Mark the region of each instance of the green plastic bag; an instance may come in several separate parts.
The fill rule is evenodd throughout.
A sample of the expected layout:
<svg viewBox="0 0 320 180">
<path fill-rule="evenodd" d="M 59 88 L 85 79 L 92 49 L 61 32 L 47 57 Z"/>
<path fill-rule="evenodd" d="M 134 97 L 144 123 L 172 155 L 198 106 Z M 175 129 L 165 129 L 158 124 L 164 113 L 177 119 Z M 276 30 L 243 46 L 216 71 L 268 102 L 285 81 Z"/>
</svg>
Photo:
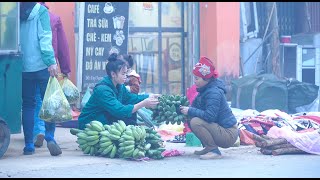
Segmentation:
<svg viewBox="0 0 320 180">
<path fill-rule="evenodd" d="M 70 105 L 71 104 L 76 104 L 80 97 L 80 94 L 78 88 L 66 77 L 64 77 L 61 84 L 62 90 L 67 99 Z"/>
<path fill-rule="evenodd" d="M 56 77 L 50 77 L 47 86 L 43 101 L 42 106 L 39 113 L 39 117 L 45 121 L 50 122 L 64 122 L 72 120 L 72 111 L 69 103 L 63 92 L 61 87 Z"/>
</svg>

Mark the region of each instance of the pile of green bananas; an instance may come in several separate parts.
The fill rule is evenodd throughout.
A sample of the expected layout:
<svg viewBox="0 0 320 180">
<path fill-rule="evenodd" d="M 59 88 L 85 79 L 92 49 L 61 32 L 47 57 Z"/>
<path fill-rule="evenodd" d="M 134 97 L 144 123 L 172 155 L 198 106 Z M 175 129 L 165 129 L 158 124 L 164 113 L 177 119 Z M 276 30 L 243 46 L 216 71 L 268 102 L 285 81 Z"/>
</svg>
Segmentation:
<svg viewBox="0 0 320 180">
<path fill-rule="evenodd" d="M 75 128 L 70 128 L 70 133 L 78 137 L 76 142 L 78 143 L 80 148 L 85 154 L 89 154 L 93 156 L 101 156 L 111 158 L 119 157 L 122 158 L 132 158 L 137 159 L 142 158 L 146 156 L 150 158 L 157 159 L 162 159 L 161 153 L 164 151 L 160 147 L 160 143 L 162 143 L 160 136 L 156 131 L 146 127 L 129 125 L 127 126 L 121 119 L 111 125 L 104 125 L 98 121 L 92 121 L 86 125 L 86 127 L 83 131 Z"/>
<path fill-rule="evenodd" d="M 97 154 L 99 147 L 100 136 L 99 133 L 105 129 L 102 123 L 98 121 L 91 121 L 90 123 L 86 124 L 86 128 L 83 131 L 79 130 L 79 132 L 75 135 L 78 137 L 76 142 L 79 144 L 79 148 L 85 153 L 83 154 L 89 154 L 92 156 L 97 155 Z M 76 131 L 75 129 L 71 130 L 70 128 L 70 133 L 72 130 L 72 132 Z"/>
<path fill-rule="evenodd" d="M 151 144 L 151 146 L 146 152 L 146 156 L 153 159 L 162 159 L 164 158 L 161 154 L 165 149 L 161 147 L 163 140 L 162 140 L 160 135 L 158 134 L 156 130 L 149 128 L 147 128 L 145 129 L 147 133 L 146 138 L 146 143 Z"/>
<path fill-rule="evenodd" d="M 174 124 L 176 123 L 179 125 L 186 120 L 186 115 L 183 115 L 180 110 L 180 106 L 189 106 L 189 102 L 186 96 L 176 95 L 163 95 L 158 98 L 159 99 L 159 103 L 153 111 L 152 117 L 156 122 L 160 124 L 160 123 L 164 122 L 167 124 L 172 123 L 170 124 Z"/>
</svg>

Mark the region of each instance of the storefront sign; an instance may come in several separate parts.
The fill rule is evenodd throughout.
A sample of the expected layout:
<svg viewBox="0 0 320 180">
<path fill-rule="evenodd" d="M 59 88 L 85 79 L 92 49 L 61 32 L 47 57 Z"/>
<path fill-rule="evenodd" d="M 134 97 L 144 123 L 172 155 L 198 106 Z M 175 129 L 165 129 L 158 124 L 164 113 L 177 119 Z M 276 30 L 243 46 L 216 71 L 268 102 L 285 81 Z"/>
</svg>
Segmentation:
<svg viewBox="0 0 320 180">
<path fill-rule="evenodd" d="M 105 69 L 107 63 L 107 59 L 110 54 L 114 52 L 121 54 L 127 54 L 128 30 L 128 22 L 129 2 L 85 2 L 84 17 L 83 44 L 82 73 L 82 91 L 86 91 L 87 87 L 93 88 L 97 82 L 99 82 L 103 77 L 107 75 Z"/>
</svg>

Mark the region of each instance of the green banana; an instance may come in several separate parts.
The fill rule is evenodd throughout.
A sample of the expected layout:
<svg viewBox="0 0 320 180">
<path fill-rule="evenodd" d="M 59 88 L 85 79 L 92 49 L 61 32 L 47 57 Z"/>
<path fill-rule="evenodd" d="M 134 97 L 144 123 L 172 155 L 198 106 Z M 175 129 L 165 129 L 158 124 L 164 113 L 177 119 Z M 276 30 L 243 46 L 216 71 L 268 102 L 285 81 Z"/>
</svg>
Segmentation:
<svg viewBox="0 0 320 180">
<path fill-rule="evenodd" d="M 149 150 L 151 146 L 151 144 L 149 143 L 147 144 L 146 144 L 144 148 L 146 149 L 144 150 Z"/>
<path fill-rule="evenodd" d="M 95 139 L 97 140 L 90 141 L 89 140 L 87 144 L 91 146 L 95 145 L 95 144 L 99 143 L 99 139 Z"/>
<path fill-rule="evenodd" d="M 91 141 L 98 140 L 99 138 L 99 136 L 98 135 L 94 135 L 92 136 L 87 136 L 86 139 L 88 142 Z"/>
<path fill-rule="evenodd" d="M 99 151 L 98 149 L 97 153 L 102 154 L 102 153 L 105 148 L 99 148 Z"/>
<path fill-rule="evenodd" d="M 134 150 L 132 156 L 133 158 L 137 158 L 138 152 L 139 154 L 139 149 L 137 148 L 135 149 Z"/>
<path fill-rule="evenodd" d="M 112 140 L 110 138 L 106 136 L 102 136 L 100 139 L 100 143 L 108 142 Z"/>
<path fill-rule="evenodd" d="M 103 131 L 104 127 L 103 129 L 103 126 L 101 126 L 95 123 L 91 123 L 92 129 L 99 132 Z"/>
<path fill-rule="evenodd" d="M 106 155 L 113 149 L 114 145 L 113 144 L 104 149 L 102 153 L 101 152 L 102 155 Z"/>
<path fill-rule="evenodd" d="M 125 130 L 123 129 L 122 128 L 122 127 L 119 123 L 115 122 L 114 124 L 116 128 L 120 133 L 121 136 L 121 133 Z"/>
<path fill-rule="evenodd" d="M 89 131 L 85 131 L 86 134 L 90 136 L 95 135 L 99 135 L 99 132 L 97 131 L 87 130 Z"/>
<path fill-rule="evenodd" d="M 121 137 L 113 134 L 111 134 L 109 133 L 107 137 L 108 137 L 112 140 L 119 140 L 120 138 Z"/>
<path fill-rule="evenodd" d="M 94 146 L 91 146 L 89 154 L 92 156 L 95 154 L 95 150 Z"/>
<path fill-rule="evenodd" d="M 103 147 L 101 148 L 106 147 L 107 147 L 111 145 L 112 144 L 114 144 L 110 141 L 106 141 L 108 142 L 100 143 L 100 147 Z"/>
<path fill-rule="evenodd" d="M 114 145 L 112 149 L 109 157 L 112 158 L 116 157 L 115 156 L 117 151 L 117 147 L 115 146 Z"/>
<path fill-rule="evenodd" d="M 124 151 L 125 153 L 125 147 L 119 147 L 118 151 L 121 155 Z"/>
<path fill-rule="evenodd" d="M 107 125 L 107 124 L 103 126 L 105 129 L 105 130 L 109 130 L 110 126 L 111 125 Z"/>
<path fill-rule="evenodd" d="M 110 128 L 109 133 L 110 133 L 117 136 L 121 136 L 121 132 L 115 128 L 111 129 Z"/>
<path fill-rule="evenodd" d="M 124 133 L 124 134 L 129 136 L 133 136 L 132 130 L 128 131 L 127 129 Z"/>
<path fill-rule="evenodd" d="M 84 151 L 89 145 L 87 144 L 80 144 L 79 147 L 80 148 Z"/>
<path fill-rule="evenodd" d="M 140 127 L 139 125 L 142 136 L 142 139 L 145 139 L 146 137 L 146 133 L 147 135 L 145 128 L 141 126 Z"/>
<path fill-rule="evenodd" d="M 135 128 L 133 128 L 132 131 L 132 133 L 136 141 L 139 141 L 140 140 L 140 136 L 137 129 Z"/>
<path fill-rule="evenodd" d="M 125 146 L 134 145 L 135 143 L 135 141 L 127 141 L 123 142 Z"/>
<path fill-rule="evenodd" d="M 83 152 L 85 154 L 89 154 L 91 149 L 91 146 L 87 146 Z"/>
<path fill-rule="evenodd" d="M 91 131 L 93 129 L 89 128 L 85 128 L 84 131 L 84 132 L 87 131 Z"/>
<path fill-rule="evenodd" d="M 121 143 L 126 141 L 126 139 L 125 139 L 121 136 L 119 140 L 117 140 Z"/>
<path fill-rule="evenodd" d="M 118 122 L 122 128 L 123 130 L 124 132 L 126 128 L 126 123 L 125 125 L 124 121 L 120 120 Z"/>
<path fill-rule="evenodd" d="M 96 124 L 100 126 L 101 127 L 103 127 L 103 125 L 100 121 L 94 120 L 90 122 L 91 126 L 92 124 Z"/>
<path fill-rule="evenodd" d="M 145 157 L 145 153 L 143 151 L 139 151 L 138 154 L 138 158 L 140 158 Z"/>
<path fill-rule="evenodd" d="M 88 142 L 84 139 L 78 138 L 76 142 L 80 145 L 85 144 Z"/>
<path fill-rule="evenodd" d="M 90 123 L 84 125 L 87 127 L 85 128 L 92 129 L 92 127 Z"/>
<path fill-rule="evenodd" d="M 120 147 L 124 147 L 125 146 L 124 142 L 122 142 L 117 145 Z"/>
<path fill-rule="evenodd" d="M 125 139 L 127 141 L 133 141 L 136 139 L 132 136 L 124 135 L 120 136 Z"/>
<path fill-rule="evenodd" d="M 109 132 L 110 131 L 105 130 L 100 132 L 99 131 L 100 135 L 104 136 L 108 136 Z"/>
<path fill-rule="evenodd" d="M 135 148 L 135 145 L 130 145 L 125 147 L 125 151 L 128 151 Z"/>
<path fill-rule="evenodd" d="M 88 135 L 83 132 L 79 132 L 81 133 L 77 133 L 76 137 L 77 135 L 77 137 L 82 139 L 86 139 L 86 138 Z"/>
<path fill-rule="evenodd" d="M 136 131 L 139 135 L 140 139 L 138 140 L 143 140 L 144 138 L 143 139 L 144 136 L 142 130 L 141 131 L 140 126 L 136 126 Z"/>
<path fill-rule="evenodd" d="M 134 149 L 134 148 L 128 151 L 125 151 L 122 153 L 124 157 L 132 157 L 132 156 Z"/>
<path fill-rule="evenodd" d="M 76 135 L 78 133 L 84 131 L 76 128 L 72 128 L 71 127 L 70 132 L 72 135 Z"/>
<path fill-rule="evenodd" d="M 113 124 L 109 126 L 111 127 L 108 129 L 110 131 L 112 129 L 116 129 L 115 125 Z"/>
</svg>

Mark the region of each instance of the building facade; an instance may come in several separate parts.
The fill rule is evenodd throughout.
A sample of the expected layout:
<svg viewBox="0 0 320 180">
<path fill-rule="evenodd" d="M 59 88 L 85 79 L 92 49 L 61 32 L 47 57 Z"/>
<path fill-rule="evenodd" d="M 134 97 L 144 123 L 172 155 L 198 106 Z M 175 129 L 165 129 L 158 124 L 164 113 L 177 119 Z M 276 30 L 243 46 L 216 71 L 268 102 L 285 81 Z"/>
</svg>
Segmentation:
<svg viewBox="0 0 320 180">
<path fill-rule="evenodd" d="M 128 47 L 128 53 L 133 55 L 136 62 L 135 68 L 142 77 L 141 92 L 147 92 L 167 94 L 185 94 L 187 88 L 193 84 L 192 67 L 198 60 L 200 56 L 207 56 L 212 60 L 218 71 L 221 77 L 226 83 L 230 90 L 231 79 L 238 78 L 239 72 L 239 28 L 240 2 L 129 2 L 129 24 Z M 51 11 L 60 15 L 65 28 L 70 46 L 72 71 L 71 76 L 72 81 L 77 85 L 80 74 L 77 65 L 77 59 L 79 39 L 79 11 L 80 5 L 76 2 L 48 2 Z"/>
</svg>

